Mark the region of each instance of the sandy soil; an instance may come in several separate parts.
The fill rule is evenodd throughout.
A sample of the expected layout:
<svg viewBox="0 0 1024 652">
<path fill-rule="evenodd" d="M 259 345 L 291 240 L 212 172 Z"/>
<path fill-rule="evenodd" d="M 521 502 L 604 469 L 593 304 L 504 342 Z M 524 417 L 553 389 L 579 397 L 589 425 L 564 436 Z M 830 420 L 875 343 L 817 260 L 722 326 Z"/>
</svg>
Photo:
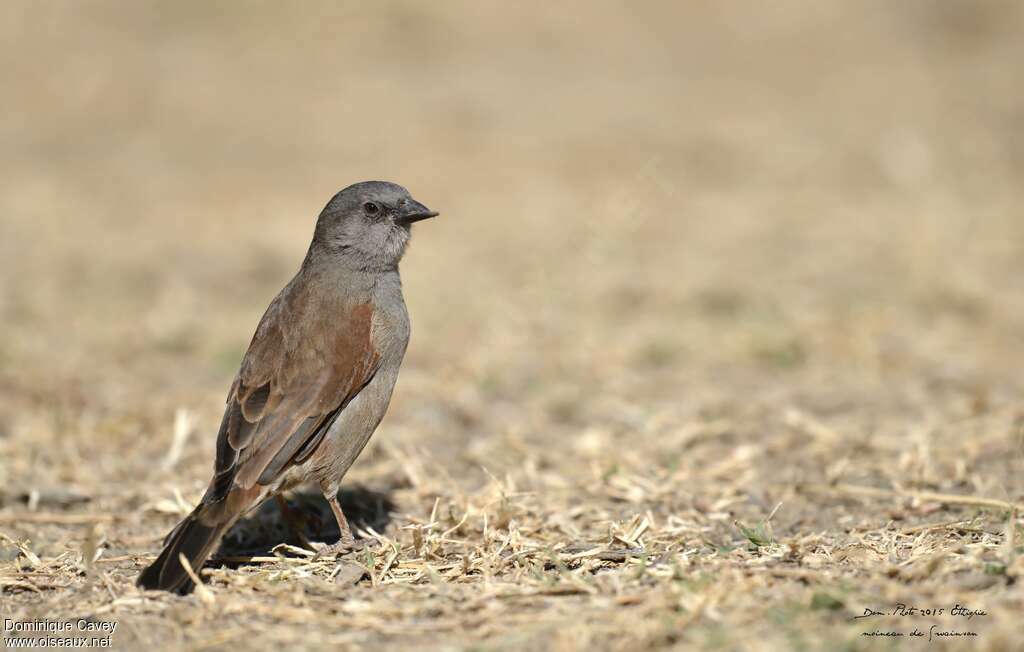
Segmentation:
<svg viewBox="0 0 1024 652">
<path fill-rule="evenodd" d="M 519 9 L 471 2 L 280 6 L 276 3 L 7 3 L 0 19 L 5 117 L 0 128 L 0 519 L 0 619 L 116 622 L 116 649 L 635 649 L 1018 649 L 1024 596 L 1024 251 L 1023 7 L 1014 2 L 879 2 L 861 2 L 533 4 Z M 346 482 L 343 500 L 372 546 L 367 553 L 336 561 L 310 559 L 271 503 L 240 525 L 206 571 L 206 589 L 186 598 L 138 593 L 132 582 L 170 528 L 206 487 L 225 393 L 261 311 L 299 265 L 318 211 L 336 189 L 371 177 L 397 181 L 444 215 L 418 228 L 402 268 L 414 334 L 390 413 Z M 288 500 L 309 515 L 305 537 L 330 540 L 329 511 L 318 497 L 300 491 Z M 899 604 L 942 613 L 892 612 Z"/>
</svg>

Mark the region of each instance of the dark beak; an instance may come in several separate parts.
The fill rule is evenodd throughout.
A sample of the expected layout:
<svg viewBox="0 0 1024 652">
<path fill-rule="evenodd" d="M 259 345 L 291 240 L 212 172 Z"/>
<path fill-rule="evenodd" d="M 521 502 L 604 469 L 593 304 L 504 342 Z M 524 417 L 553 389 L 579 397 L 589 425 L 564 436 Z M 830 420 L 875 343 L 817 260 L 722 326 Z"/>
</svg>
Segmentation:
<svg viewBox="0 0 1024 652">
<path fill-rule="evenodd" d="M 406 225 L 426 219 L 436 217 L 439 213 L 432 211 L 422 204 L 414 200 L 411 200 L 403 206 L 402 206 L 398 215 L 396 216 L 395 221 L 400 224 Z"/>
</svg>

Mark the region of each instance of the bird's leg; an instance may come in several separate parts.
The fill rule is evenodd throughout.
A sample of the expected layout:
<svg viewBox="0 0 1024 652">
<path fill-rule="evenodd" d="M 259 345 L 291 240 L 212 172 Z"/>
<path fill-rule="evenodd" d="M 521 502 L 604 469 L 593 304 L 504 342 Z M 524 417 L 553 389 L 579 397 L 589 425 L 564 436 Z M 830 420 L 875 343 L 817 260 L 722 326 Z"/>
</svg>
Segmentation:
<svg viewBox="0 0 1024 652">
<path fill-rule="evenodd" d="M 338 525 L 340 534 L 339 539 L 336 543 L 319 548 L 316 558 L 326 556 L 343 554 L 357 550 L 365 546 L 365 542 L 354 538 L 347 520 L 335 493 L 326 491 L 324 496 L 331 508 Z"/>
<path fill-rule="evenodd" d="M 304 530 L 307 518 L 299 514 L 289 506 L 287 502 L 281 494 L 277 494 L 273 497 L 278 506 L 281 513 L 293 535 L 303 546 L 313 550 L 314 547 L 306 536 Z"/>
<path fill-rule="evenodd" d="M 332 494 L 327 500 L 332 510 L 339 527 L 340 536 L 338 542 L 348 547 L 354 546 L 354 537 L 336 495 Z"/>
</svg>

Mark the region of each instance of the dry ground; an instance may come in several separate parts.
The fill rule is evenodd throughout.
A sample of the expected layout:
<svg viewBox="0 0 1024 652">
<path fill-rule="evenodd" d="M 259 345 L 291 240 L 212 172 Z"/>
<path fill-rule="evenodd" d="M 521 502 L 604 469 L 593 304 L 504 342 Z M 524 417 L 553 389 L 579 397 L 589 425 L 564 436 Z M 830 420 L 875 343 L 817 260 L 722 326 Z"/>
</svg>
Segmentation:
<svg viewBox="0 0 1024 652">
<path fill-rule="evenodd" d="M 629 649 L 705 647 L 711 649 L 1020 648 L 1024 588 L 1024 213 L 1023 9 L 1018 2 L 808 2 L 531 5 L 515 10 L 491 3 L 300 5 L 287 12 L 275 3 L 5 3 L 2 12 L 4 113 L 0 168 L 0 619 L 80 618 L 118 622 L 113 644 L 120 649 Z M 398 180 L 444 216 L 418 228 L 403 267 L 414 337 L 389 415 L 348 479 L 344 500 L 375 547 L 342 562 L 308 560 L 287 528 L 271 504 L 232 534 L 200 593 L 185 598 L 138 593 L 133 578 L 207 483 L 224 394 L 256 321 L 270 299 L 298 265 L 318 210 L 339 187 L 368 177 Z M 289 500 L 309 514 L 308 537 L 330 539 L 323 501 L 301 493 Z M 898 603 L 944 612 L 853 619 L 869 608 L 889 614 Z M 863 632 L 916 629 L 926 637 L 870 638 Z M 926 641 L 932 626 L 977 637 Z M 986 612 L 970 618 L 950 613 L 956 604 Z"/>
</svg>

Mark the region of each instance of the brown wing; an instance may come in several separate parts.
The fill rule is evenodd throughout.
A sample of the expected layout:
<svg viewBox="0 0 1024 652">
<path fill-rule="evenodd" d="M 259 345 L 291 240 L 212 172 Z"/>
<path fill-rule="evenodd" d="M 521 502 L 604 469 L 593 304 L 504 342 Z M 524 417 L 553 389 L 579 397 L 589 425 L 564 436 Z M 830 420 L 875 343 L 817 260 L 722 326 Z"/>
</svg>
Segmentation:
<svg viewBox="0 0 1024 652">
<path fill-rule="evenodd" d="M 373 346 L 371 334 L 373 306 L 367 303 L 358 304 L 346 303 L 297 277 L 276 297 L 261 320 L 228 396 L 226 409 L 218 437 L 214 479 L 206 498 L 221 500 L 234 485 L 246 489 L 258 484 L 270 484 L 288 467 L 309 457 L 339 413 L 370 381 L 378 368 L 379 356 Z"/>
</svg>

